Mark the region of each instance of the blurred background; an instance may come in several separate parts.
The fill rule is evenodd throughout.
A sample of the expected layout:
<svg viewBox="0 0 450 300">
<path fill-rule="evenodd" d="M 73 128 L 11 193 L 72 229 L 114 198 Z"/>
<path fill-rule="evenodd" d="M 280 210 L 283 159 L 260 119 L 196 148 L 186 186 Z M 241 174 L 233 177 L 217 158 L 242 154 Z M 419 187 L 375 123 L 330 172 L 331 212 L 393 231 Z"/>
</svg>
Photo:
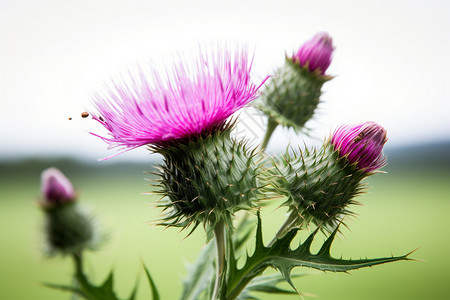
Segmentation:
<svg viewBox="0 0 450 300">
<path fill-rule="evenodd" d="M 328 73 L 336 77 L 324 85 L 324 94 L 317 115 L 308 124 L 310 137 L 298 136 L 286 129 L 278 128 L 268 148 L 271 153 L 283 151 L 287 145 L 318 145 L 337 125 L 373 120 L 387 128 L 390 137 L 385 149 L 389 159 L 386 173 L 368 178 L 369 193 L 358 198 L 364 205 L 355 209 L 359 216 L 335 243 L 332 255 L 355 258 L 400 255 L 418 248 L 410 257 L 424 260 L 419 262 L 400 262 L 352 272 L 348 274 L 319 273 L 296 280 L 299 291 L 316 295 L 322 299 L 445 299 L 449 292 L 450 262 L 449 256 L 450 198 L 450 108 L 448 79 L 450 43 L 450 1 L 218 1 L 88 1 L 0 0 L 0 222 L 0 299 L 69 299 L 70 295 L 43 287 L 42 283 L 71 283 L 71 260 L 61 258 L 49 260 L 42 255 L 42 215 L 37 206 L 41 170 L 53 166 L 58 167 L 73 181 L 83 204 L 99 215 L 102 226 L 112 233 L 112 240 L 102 250 L 88 255 L 87 268 L 99 283 L 111 268 L 115 268 L 119 295 L 126 297 L 137 277 L 141 281 L 138 300 L 150 296 L 142 271 L 140 259 L 147 264 L 160 289 L 163 299 L 176 299 L 180 294 L 185 262 L 194 260 L 200 248 L 204 246 L 204 234 L 200 228 L 189 238 L 173 229 L 164 230 L 147 223 L 158 218 L 159 210 L 152 206 L 157 197 L 145 193 L 152 190 L 145 178 L 160 158 L 144 149 L 136 149 L 106 161 L 97 160 L 118 153 L 88 132 L 106 134 L 94 120 L 81 118 L 81 112 L 92 108 L 92 96 L 105 82 L 139 64 L 145 66 L 161 60 L 170 61 L 181 53 L 196 51 L 200 46 L 224 41 L 248 45 L 254 55 L 253 80 L 259 82 L 283 63 L 285 54 L 290 54 L 318 31 L 327 31 L 333 38 L 336 49 Z M 241 124 L 239 131 L 255 144 L 260 143 L 265 120 L 250 108 L 240 113 Z M 269 208 L 263 212 L 268 238 L 282 222 L 283 213 Z"/>
</svg>

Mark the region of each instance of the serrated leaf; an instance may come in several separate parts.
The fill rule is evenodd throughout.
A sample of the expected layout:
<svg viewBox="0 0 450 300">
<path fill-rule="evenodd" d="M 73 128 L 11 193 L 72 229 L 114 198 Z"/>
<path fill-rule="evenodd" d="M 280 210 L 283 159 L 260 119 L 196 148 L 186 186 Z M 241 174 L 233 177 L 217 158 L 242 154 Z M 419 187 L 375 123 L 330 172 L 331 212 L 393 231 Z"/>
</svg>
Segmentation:
<svg viewBox="0 0 450 300">
<path fill-rule="evenodd" d="M 152 300 L 160 300 L 160 297 L 156 286 L 153 279 L 152 278 L 150 274 L 150 273 L 145 265 L 143 265 L 149 284 L 151 288 L 152 294 Z"/>
<path fill-rule="evenodd" d="M 115 293 L 113 289 L 114 277 L 113 271 L 111 271 L 105 280 L 101 285 L 97 286 L 91 283 L 88 278 L 84 273 L 82 269 L 82 262 L 80 256 L 76 255 L 73 255 L 76 269 L 75 278 L 78 286 L 72 286 L 53 284 L 43 284 L 46 286 L 52 288 L 66 291 L 71 292 L 77 294 L 82 297 L 89 300 L 121 300 Z M 134 300 L 136 294 L 137 288 L 137 284 L 136 284 L 128 300 Z"/>
<path fill-rule="evenodd" d="M 211 279 L 214 273 L 214 244 L 210 242 L 204 248 L 199 255 L 197 261 L 193 264 L 187 266 L 188 272 L 187 278 L 183 280 L 183 290 L 181 295 L 180 300 L 194 300 L 199 299 L 200 295 L 209 287 Z"/>
<path fill-rule="evenodd" d="M 128 300 L 135 300 L 136 298 L 138 288 L 138 284 L 136 283 L 132 291 Z"/>
<path fill-rule="evenodd" d="M 240 250 L 245 244 L 251 236 L 254 223 L 255 222 L 249 219 L 249 214 L 246 214 L 242 220 L 236 228 L 235 234 L 233 235 L 234 243 L 234 249 L 236 250 Z"/>
<path fill-rule="evenodd" d="M 79 290 L 81 291 L 80 295 L 85 297 L 86 299 L 93 300 L 121 300 L 115 293 L 113 289 L 113 285 L 114 279 L 113 271 L 112 270 L 103 283 L 99 286 L 97 286 L 89 282 L 89 281 L 85 275 L 77 273 L 76 275 L 79 285 Z"/>
<path fill-rule="evenodd" d="M 80 290 L 78 288 L 71 286 L 55 284 L 47 283 L 41 283 L 45 286 L 49 288 L 75 293 L 81 296 L 82 295 Z"/>
<path fill-rule="evenodd" d="M 320 250 L 315 254 L 311 253 L 311 245 L 317 232 L 320 228 L 316 229 L 303 243 L 299 243 L 298 247 L 294 250 L 290 248 L 290 244 L 297 234 L 299 230 L 295 229 L 290 231 L 282 238 L 278 240 L 270 247 L 264 246 L 262 235 L 262 226 L 259 211 L 258 214 L 258 223 L 256 235 L 256 244 L 254 253 L 250 256 L 248 256 L 244 266 L 238 270 L 232 252 L 228 257 L 228 264 L 227 291 L 225 299 L 229 300 L 236 299 L 248 283 L 255 277 L 260 275 L 269 266 L 278 270 L 289 284 L 296 290 L 291 277 L 291 270 L 295 267 L 308 267 L 324 271 L 345 272 L 359 268 L 372 266 L 380 264 L 402 260 L 409 260 L 406 255 L 395 257 L 391 257 L 371 259 L 361 259 L 357 260 L 333 258 L 330 254 L 331 245 L 338 230 L 338 227 L 323 244 Z"/>
<path fill-rule="evenodd" d="M 253 279 L 236 299 L 241 300 L 253 299 L 257 300 L 260 299 L 250 293 L 257 292 L 275 294 L 297 294 L 296 292 L 291 290 L 287 290 L 277 287 L 278 284 L 285 281 L 284 277 L 280 276 L 280 274 L 271 274 L 257 277 Z M 297 274 L 291 277 L 299 277 L 304 276 Z"/>
</svg>

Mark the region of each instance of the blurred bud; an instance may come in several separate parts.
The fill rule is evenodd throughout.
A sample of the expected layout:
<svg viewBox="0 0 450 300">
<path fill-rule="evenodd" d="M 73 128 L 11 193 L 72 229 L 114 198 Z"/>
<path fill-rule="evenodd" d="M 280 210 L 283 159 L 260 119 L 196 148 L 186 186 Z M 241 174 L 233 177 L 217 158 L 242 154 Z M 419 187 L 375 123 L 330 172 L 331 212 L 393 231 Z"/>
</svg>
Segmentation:
<svg viewBox="0 0 450 300">
<path fill-rule="evenodd" d="M 319 71 L 322 76 L 329 66 L 331 62 L 332 54 L 334 49 L 332 39 L 327 33 L 323 32 L 318 32 L 314 37 L 303 44 L 296 53 L 293 54 L 292 59 L 295 62 L 299 63 L 301 67 L 306 67 L 310 72 Z"/>
<path fill-rule="evenodd" d="M 75 201 L 75 194 L 74 189 L 71 182 L 65 176 L 61 171 L 55 168 L 50 168 L 43 171 L 41 177 L 41 191 L 45 205 L 50 205 L 66 203 L 70 202 Z"/>
<path fill-rule="evenodd" d="M 332 137 L 331 142 L 341 157 L 346 157 L 351 164 L 356 164 L 357 168 L 366 172 L 371 172 L 386 165 L 386 159 L 383 153 L 383 147 L 387 140 L 387 132 L 383 127 L 374 122 L 367 122 L 359 125 L 345 125 L 338 128 L 334 133 Z"/>
<path fill-rule="evenodd" d="M 70 204 L 56 206 L 45 209 L 46 217 L 46 227 L 45 229 L 48 249 L 51 254 L 75 254 L 87 249 L 95 249 L 99 242 L 94 218 L 85 211 L 78 207 L 77 203 L 68 203 Z"/>
<path fill-rule="evenodd" d="M 41 191 L 43 199 L 41 206 L 45 214 L 45 232 L 48 251 L 52 254 L 74 254 L 79 253 L 86 249 L 95 249 L 99 242 L 94 218 L 84 210 L 80 208 L 75 198 L 75 194 L 73 186 L 69 180 L 62 172 L 55 168 L 50 168 L 43 171 L 41 175 Z"/>
</svg>

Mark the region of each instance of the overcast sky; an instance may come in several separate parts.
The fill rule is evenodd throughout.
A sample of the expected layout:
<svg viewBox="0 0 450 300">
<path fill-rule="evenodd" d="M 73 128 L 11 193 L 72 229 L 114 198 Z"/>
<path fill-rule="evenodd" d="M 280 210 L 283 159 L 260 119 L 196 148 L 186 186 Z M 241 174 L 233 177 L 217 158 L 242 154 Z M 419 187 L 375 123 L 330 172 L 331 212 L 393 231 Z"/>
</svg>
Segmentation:
<svg viewBox="0 0 450 300">
<path fill-rule="evenodd" d="M 87 132 L 106 133 L 92 119 L 81 119 L 80 113 L 91 106 L 92 95 L 104 82 L 137 64 L 148 65 L 150 61 L 170 60 L 178 53 L 197 49 L 199 45 L 219 41 L 246 43 L 255 54 L 253 74 L 256 83 L 283 63 L 285 53 L 291 53 L 318 31 L 327 31 L 333 38 L 336 50 L 328 73 L 337 77 L 324 85 L 324 92 L 317 116 L 306 125 L 312 129 L 311 134 L 321 140 L 340 124 L 376 121 L 388 129 L 390 146 L 450 139 L 449 69 L 450 37 L 450 1 L 260 1 L 136 1 L 86 0 L 72 1 L 50 0 L 0 0 L 0 158 L 51 156 L 75 156 L 88 161 L 112 155 L 116 150 L 107 150 L 107 144 Z M 269 147 L 273 150 L 284 148 L 289 141 L 295 144 L 303 139 L 279 127 Z M 256 129 L 256 135 L 263 134 L 257 125 L 264 120 L 244 111 L 242 124 Z M 122 154 L 117 160 L 146 160 L 149 154 L 141 149 Z M 255 139 L 249 131 L 248 138 Z"/>
</svg>

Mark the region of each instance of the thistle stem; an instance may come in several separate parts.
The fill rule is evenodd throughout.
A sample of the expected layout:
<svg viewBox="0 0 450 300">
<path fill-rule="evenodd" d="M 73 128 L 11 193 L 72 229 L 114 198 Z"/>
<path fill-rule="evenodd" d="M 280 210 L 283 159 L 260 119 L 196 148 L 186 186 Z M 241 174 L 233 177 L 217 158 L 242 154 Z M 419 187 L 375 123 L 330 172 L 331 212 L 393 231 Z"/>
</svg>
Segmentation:
<svg viewBox="0 0 450 300">
<path fill-rule="evenodd" d="M 297 222 L 300 217 L 297 211 L 296 210 L 292 210 L 292 211 L 288 217 L 285 222 L 280 228 L 273 239 L 271 241 L 268 245 L 268 247 L 271 247 L 276 241 L 284 236 L 289 230 L 293 228 Z"/>
<path fill-rule="evenodd" d="M 225 242 L 224 225 L 223 221 L 219 221 L 216 225 L 214 229 L 214 233 L 217 250 L 217 258 L 216 273 L 216 277 L 214 289 L 213 294 L 211 300 L 219 300 L 220 298 L 219 292 L 223 276 L 224 276 L 224 272 L 225 250 Z"/>
<path fill-rule="evenodd" d="M 263 152 L 265 150 L 272 135 L 278 124 L 273 118 L 269 117 L 268 120 L 267 128 L 266 133 L 264 137 L 263 141 L 260 147 Z"/>
<path fill-rule="evenodd" d="M 72 255 L 74 260 L 75 268 L 75 274 L 73 282 L 73 286 L 77 289 L 80 285 L 80 281 L 79 283 L 80 278 L 80 274 L 83 274 L 82 263 L 83 260 L 81 251 L 77 253 L 75 253 Z M 79 298 L 78 294 L 75 293 L 75 291 L 72 295 L 71 299 L 74 300 L 78 300 Z"/>
<path fill-rule="evenodd" d="M 82 268 L 82 253 L 80 252 L 76 253 L 74 253 L 73 256 L 75 266 L 76 274 L 81 274 L 83 273 Z"/>
</svg>

